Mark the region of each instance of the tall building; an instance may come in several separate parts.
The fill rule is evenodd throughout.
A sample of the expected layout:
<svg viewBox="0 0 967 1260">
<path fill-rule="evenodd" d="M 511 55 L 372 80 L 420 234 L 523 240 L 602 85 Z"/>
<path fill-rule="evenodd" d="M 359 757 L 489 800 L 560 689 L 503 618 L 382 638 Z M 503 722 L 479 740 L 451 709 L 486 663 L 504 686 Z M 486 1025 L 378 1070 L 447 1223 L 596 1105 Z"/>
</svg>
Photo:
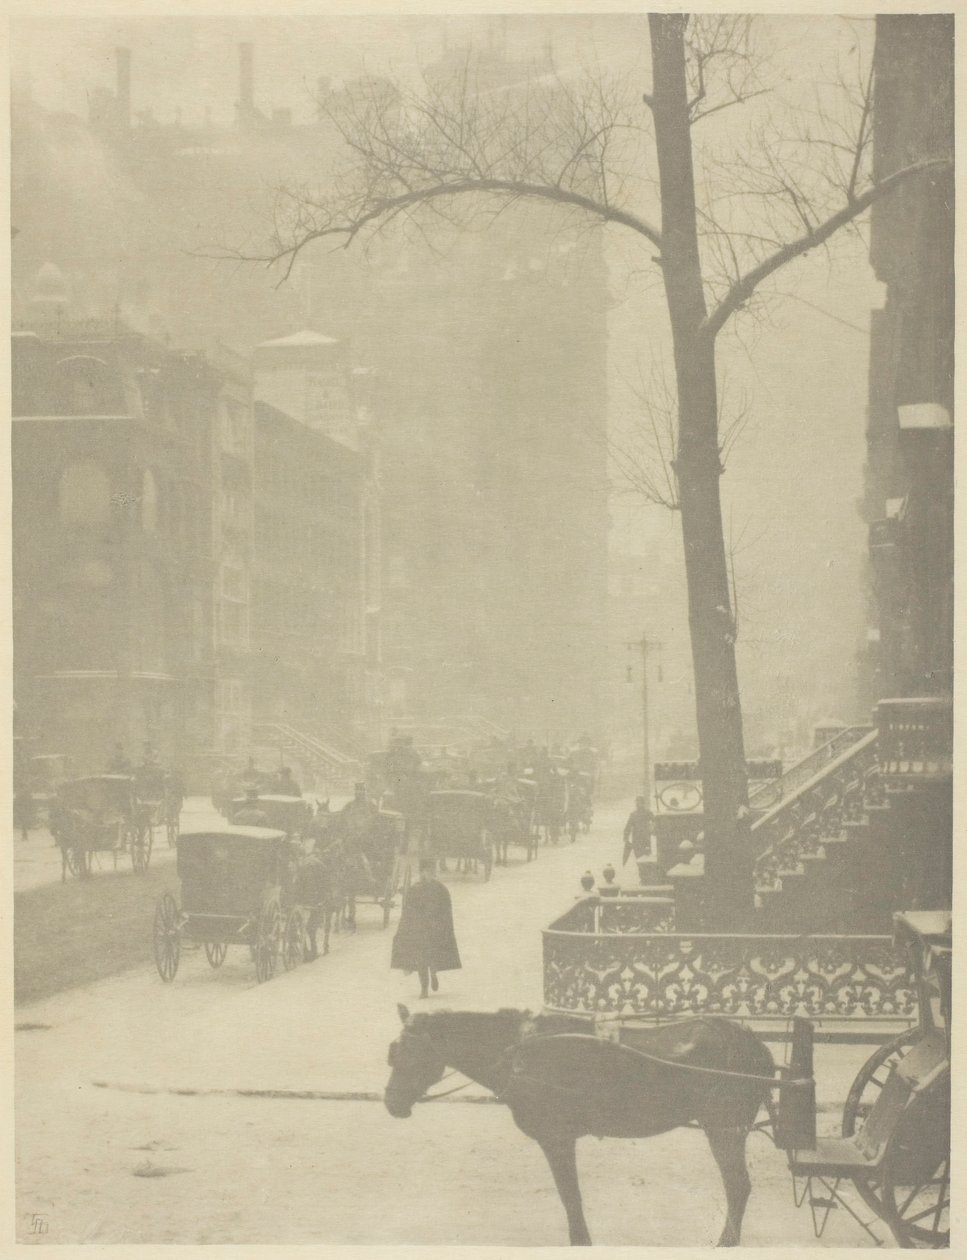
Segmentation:
<svg viewBox="0 0 967 1260">
<path fill-rule="evenodd" d="M 608 511 L 604 445 L 607 278 L 600 234 L 544 211 L 510 212 L 488 230 L 440 237 L 437 251 L 389 234 L 368 252 L 308 250 L 279 289 L 263 268 L 201 259 L 190 252 L 215 242 L 259 241 L 269 229 L 272 186 L 326 168 L 338 154 L 338 138 L 325 120 L 302 124 L 260 111 L 255 50 L 240 51 L 239 108 L 234 126 L 191 128 L 131 114 L 130 101 L 138 63 L 119 49 L 116 90 L 97 93 L 88 123 L 19 100 L 14 119 L 14 223 L 21 227 L 15 276 L 18 291 L 48 257 L 58 263 L 90 315 L 116 310 L 133 326 L 183 345 L 222 341 L 244 356 L 255 352 L 265 405 L 304 423 L 287 359 L 301 347 L 265 344 L 321 327 L 367 375 L 350 377 L 357 398 L 365 391 L 380 428 L 383 544 L 368 545 L 367 591 L 381 586 L 386 629 L 383 674 L 357 689 L 387 724 L 475 713 L 541 736 L 566 739 L 602 722 Z M 488 84 L 512 86 L 553 67 L 517 64 L 493 47 L 480 57 Z M 303 377 L 322 410 L 335 404 L 320 380 L 322 367 Z M 379 601 L 366 595 L 367 644 L 379 638 Z M 378 514 L 369 480 L 367 534 Z M 444 74 L 461 60 L 455 52 L 431 73 Z M 375 722 L 357 709 L 352 731 Z M 345 447 L 345 435 L 329 428 L 328 439 Z"/>
<path fill-rule="evenodd" d="M 379 505 L 372 451 L 373 435 L 360 420 L 350 368 L 339 341 L 307 329 L 296 334 L 264 342 L 255 351 L 255 582 L 253 594 L 255 708 L 261 723 L 290 729 L 290 739 L 298 742 L 298 732 L 342 748 L 376 743 L 380 739 L 377 683 L 380 665 Z"/>
<path fill-rule="evenodd" d="M 44 268 L 38 278 L 39 309 L 14 332 L 12 358 L 14 688 L 19 727 L 48 750 L 70 754 L 80 769 L 102 770 L 116 740 L 135 755 L 145 739 L 191 774 L 207 753 L 244 747 L 248 740 L 248 681 L 247 574 L 251 536 L 248 490 L 251 404 L 244 371 L 224 354 L 211 357 L 171 350 L 117 322 L 71 321 L 65 314 L 67 297 L 54 309 L 55 268 Z M 226 466 L 226 418 L 231 416 L 240 451 L 232 468 Z"/>
<path fill-rule="evenodd" d="M 949 159 L 952 167 L 912 179 L 872 207 L 871 259 L 878 278 L 886 287 L 886 304 L 873 314 L 865 512 L 869 525 L 873 596 L 871 603 L 866 685 L 870 700 L 900 696 L 951 695 L 953 662 L 954 226 L 953 18 L 948 15 L 886 15 L 876 18 L 874 167 L 878 179 L 930 156 Z"/>
</svg>

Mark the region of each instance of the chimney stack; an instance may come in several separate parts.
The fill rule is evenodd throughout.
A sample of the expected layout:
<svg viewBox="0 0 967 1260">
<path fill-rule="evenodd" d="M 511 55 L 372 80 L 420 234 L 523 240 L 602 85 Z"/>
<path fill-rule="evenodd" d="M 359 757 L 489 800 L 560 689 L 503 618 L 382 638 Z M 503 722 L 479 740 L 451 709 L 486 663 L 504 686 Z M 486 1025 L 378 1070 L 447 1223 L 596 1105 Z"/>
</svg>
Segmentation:
<svg viewBox="0 0 967 1260">
<path fill-rule="evenodd" d="M 240 114 L 243 119 L 250 117 L 254 109 L 254 53 L 252 43 L 239 43 L 239 106 Z"/>
<path fill-rule="evenodd" d="M 130 127 L 131 113 L 131 53 L 130 49 L 118 46 L 115 50 L 116 64 L 116 79 L 117 123 L 120 129 L 126 130 Z"/>
</svg>

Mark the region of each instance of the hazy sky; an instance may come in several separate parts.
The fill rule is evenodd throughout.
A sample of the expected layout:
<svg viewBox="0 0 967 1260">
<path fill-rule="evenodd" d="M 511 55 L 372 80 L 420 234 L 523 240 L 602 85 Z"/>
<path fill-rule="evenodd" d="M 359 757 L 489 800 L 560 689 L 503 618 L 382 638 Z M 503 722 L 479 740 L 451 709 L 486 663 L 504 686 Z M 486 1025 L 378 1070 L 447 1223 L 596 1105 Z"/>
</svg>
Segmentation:
<svg viewBox="0 0 967 1260">
<path fill-rule="evenodd" d="M 114 46 L 131 47 L 133 110 L 151 109 L 159 122 L 173 122 L 179 109 L 185 125 L 232 121 L 238 93 L 238 42 L 255 45 L 255 101 L 263 111 L 290 107 L 296 121 L 311 117 L 313 91 L 320 75 L 338 81 L 370 73 L 410 79 L 449 46 L 501 44 L 512 59 L 541 58 L 550 44 L 559 74 L 597 68 L 640 75 L 647 88 L 647 17 L 640 14 L 497 18 L 383 17 L 259 17 L 17 20 L 12 35 L 12 63 L 43 107 L 86 115 L 88 94 L 98 86 L 114 90 Z M 727 532 L 740 543 L 736 562 L 743 585 L 748 640 L 754 640 L 759 608 L 764 634 L 774 626 L 770 586 L 796 569 L 795 546 L 804 526 L 827 551 L 823 567 L 856 564 L 865 546 L 864 527 L 852 504 L 862 490 L 870 308 L 880 301 L 862 239 L 839 251 L 835 268 L 821 254 L 787 270 L 776 287 L 784 295 L 766 308 L 764 323 L 741 318 L 720 340 L 719 364 L 750 404 L 746 435 L 732 457 L 723 485 Z M 774 95 L 713 120 L 712 137 L 743 127 L 755 111 L 810 103 L 818 84 L 833 77 L 837 60 L 870 50 L 872 21 L 782 16 L 759 19 L 773 58 L 770 69 Z M 648 373 L 654 359 L 668 356 L 667 318 L 655 269 L 639 240 L 617 229 L 609 234 L 612 305 L 610 408 L 613 421 L 636 406 L 623 382 Z M 678 527 L 674 519 L 619 497 L 613 504 L 613 544 L 634 550 Z M 862 616 L 858 581 L 852 584 L 852 607 L 839 610 L 849 627 Z"/>
</svg>

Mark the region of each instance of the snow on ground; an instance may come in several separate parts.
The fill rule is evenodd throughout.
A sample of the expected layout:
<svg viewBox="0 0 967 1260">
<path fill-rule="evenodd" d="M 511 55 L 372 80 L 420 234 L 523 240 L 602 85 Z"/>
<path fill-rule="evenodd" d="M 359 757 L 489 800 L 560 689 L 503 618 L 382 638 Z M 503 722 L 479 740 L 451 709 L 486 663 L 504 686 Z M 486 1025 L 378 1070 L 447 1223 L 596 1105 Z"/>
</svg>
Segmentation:
<svg viewBox="0 0 967 1260">
<path fill-rule="evenodd" d="M 618 858 L 624 811 L 601 809 L 592 835 L 547 851 L 529 866 L 516 856 L 485 885 L 479 877 L 449 876 L 464 970 L 441 975 L 441 993 L 421 1003 L 415 979 L 388 970 L 391 930 L 381 931 L 379 908 L 362 905 L 357 934 L 334 936 L 331 955 L 258 986 L 247 950 L 233 950 L 221 971 L 212 972 L 201 953 L 183 954 L 179 975 L 167 986 L 147 967 L 17 1009 L 18 1023 L 49 1026 L 16 1034 L 17 1206 L 22 1241 L 124 1243 L 288 1243 L 562 1245 L 567 1241 L 564 1217 L 541 1153 L 500 1106 L 448 1103 L 419 1107 L 408 1121 L 393 1120 L 378 1103 L 246 1098 L 133 1091 L 264 1089 L 382 1091 L 387 1078 L 386 1049 L 398 1030 L 397 1000 L 419 1009 L 541 1005 L 541 928 L 577 896 L 579 875 Z M 710 1245 L 721 1230 L 725 1198 L 702 1134 L 682 1130 L 645 1141 L 582 1141 L 579 1157 L 591 1235 L 603 1245 Z M 744 1241 L 751 1245 L 815 1246 L 808 1211 L 793 1209 L 784 1158 L 763 1136 L 749 1140 L 753 1189 Z M 815 1060 L 821 1108 L 840 1104 L 868 1048 L 819 1046 Z M 872 1245 L 856 1225 L 837 1213 L 825 1242 L 832 1246 Z M 45 1217 L 47 1234 L 28 1233 L 35 1213 Z"/>
</svg>

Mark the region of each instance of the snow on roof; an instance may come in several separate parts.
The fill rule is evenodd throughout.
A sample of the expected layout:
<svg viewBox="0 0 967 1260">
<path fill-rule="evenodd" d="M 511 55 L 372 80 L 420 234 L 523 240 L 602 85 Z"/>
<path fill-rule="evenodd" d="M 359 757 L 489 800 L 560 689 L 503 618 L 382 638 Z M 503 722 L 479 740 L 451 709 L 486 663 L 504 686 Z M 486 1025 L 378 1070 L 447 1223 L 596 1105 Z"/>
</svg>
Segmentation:
<svg viewBox="0 0 967 1260">
<path fill-rule="evenodd" d="M 338 340 L 319 333 L 306 329 L 285 337 L 269 340 L 259 344 L 258 348 L 306 347 L 338 344 Z"/>
</svg>

